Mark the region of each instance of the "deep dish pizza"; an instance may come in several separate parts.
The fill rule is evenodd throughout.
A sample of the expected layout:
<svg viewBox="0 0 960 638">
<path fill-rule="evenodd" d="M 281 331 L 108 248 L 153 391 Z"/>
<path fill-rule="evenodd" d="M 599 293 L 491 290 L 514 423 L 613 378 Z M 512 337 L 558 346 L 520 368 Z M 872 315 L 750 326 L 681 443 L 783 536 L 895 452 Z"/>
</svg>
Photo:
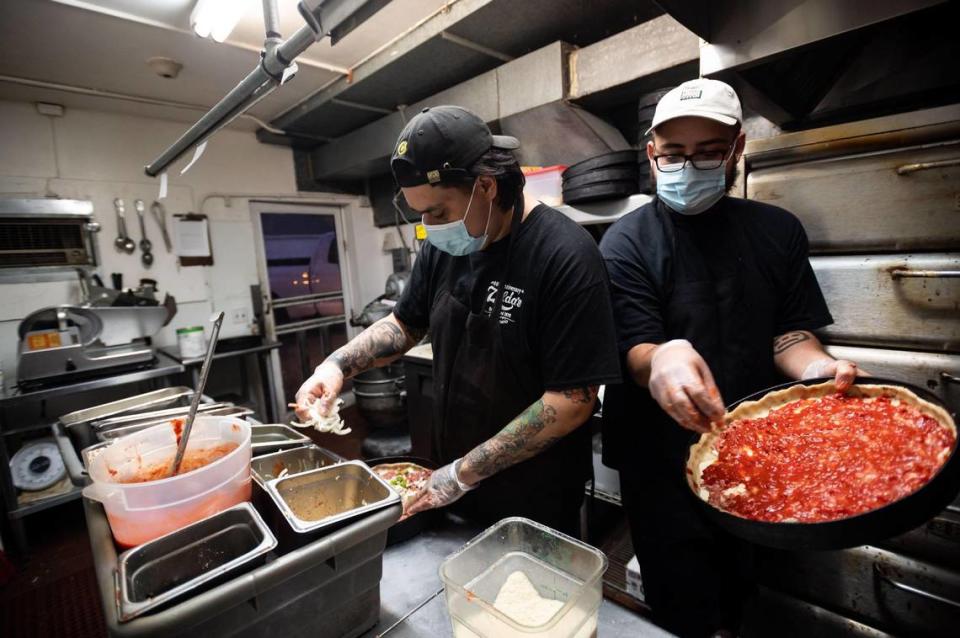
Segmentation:
<svg viewBox="0 0 960 638">
<path fill-rule="evenodd" d="M 704 435 L 692 446 L 686 470 L 688 480 L 695 493 L 715 507 L 732 514 L 759 521 L 816 523 L 843 519 L 885 506 L 918 490 L 936 474 L 952 454 L 957 442 L 957 428 L 949 413 L 901 386 L 858 384 L 839 394 L 831 382 L 811 386 L 799 385 L 769 393 L 758 401 L 744 402 L 725 416 L 722 428 Z"/>
<path fill-rule="evenodd" d="M 414 463 L 404 462 L 403 463 L 381 464 L 372 468 L 375 473 L 393 487 L 404 499 L 417 493 L 426 485 L 432 471 Z"/>
</svg>

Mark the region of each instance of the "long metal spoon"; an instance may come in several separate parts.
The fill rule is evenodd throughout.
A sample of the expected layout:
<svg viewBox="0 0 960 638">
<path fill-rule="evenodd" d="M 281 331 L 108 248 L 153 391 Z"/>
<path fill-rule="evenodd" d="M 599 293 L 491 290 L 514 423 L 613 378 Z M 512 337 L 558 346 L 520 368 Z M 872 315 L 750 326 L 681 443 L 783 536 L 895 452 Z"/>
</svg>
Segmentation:
<svg viewBox="0 0 960 638">
<path fill-rule="evenodd" d="M 128 239 L 126 235 L 124 216 L 124 204 L 123 200 L 119 198 L 115 198 L 114 201 L 117 223 L 117 230 L 118 234 L 114 242 L 115 248 L 121 252 L 127 252 L 127 245 Z"/>
<path fill-rule="evenodd" d="M 207 380 L 220 330 L 224 317 L 224 312 L 220 312 L 214 320 L 214 326 L 201 369 L 198 385 L 195 389 L 188 414 L 182 431 L 177 451 L 171 467 L 171 476 L 177 475 L 186 449 L 189 436 Z"/>
<path fill-rule="evenodd" d="M 144 216 L 145 206 L 142 200 L 138 199 L 134 201 L 135 210 L 137 211 L 141 233 L 141 238 L 139 245 L 141 252 L 141 262 L 146 267 L 150 267 L 154 261 L 154 257 L 152 253 L 152 242 L 148 239 L 145 225 Z"/>
</svg>

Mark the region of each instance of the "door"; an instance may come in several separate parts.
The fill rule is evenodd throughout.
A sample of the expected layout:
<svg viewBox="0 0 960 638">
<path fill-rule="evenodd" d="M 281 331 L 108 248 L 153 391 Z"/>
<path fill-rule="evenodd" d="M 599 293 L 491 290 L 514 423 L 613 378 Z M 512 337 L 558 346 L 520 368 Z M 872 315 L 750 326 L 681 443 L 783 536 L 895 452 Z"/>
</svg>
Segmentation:
<svg viewBox="0 0 960 638">
<path fill-rule="evenodd" d="M 258 266 L 265 332 L 268 339 L 280 342 L 281 347 L 273 352 L 271 361 L 275 378 L 279 378 L 273 399 L 278 415 L 288 413 L 287 403 L 293 401 L 296 391 L 317 365 L 348 340 L 347 319 L 350 314 L 346 284 L 348 277 L 341 207 L 337 206 L 297 205 L 263 202 L 250 202 L 256 236 Z"/>
</svg>

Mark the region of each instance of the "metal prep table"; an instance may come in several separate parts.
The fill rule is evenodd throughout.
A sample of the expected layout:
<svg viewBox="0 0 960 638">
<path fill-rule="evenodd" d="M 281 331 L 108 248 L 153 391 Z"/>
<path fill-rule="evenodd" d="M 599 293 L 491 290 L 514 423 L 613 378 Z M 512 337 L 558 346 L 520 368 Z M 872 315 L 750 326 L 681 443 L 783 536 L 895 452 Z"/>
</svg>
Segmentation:
<svg viewBox="0 0 960 638">
<path fill-rule="evenodd" d="M 24 516 L 80 498 L 82 486 L 74 482 L 71 491 L 21 506 L 17 497 L 17 490 L 13 485 L 9 467 L 10 457 L 6 442 L 8 436 L 50 430 L 51 424 L 47 421 L 24 424 L 14 424 L 9 421 L 9 410 L 30 403 L 40 403 L 52 399 L 147 381 L 155 383 L 164 378 L 183 373 L 185 369 L 179 362 L 158 351 L 156 364 L 152 367 L 119 374 L 83 380 L 78 382 L 25 391 L 13 386 L 0 394 L 0 489 L 2 493 L 4 509 L 12 532 L 12 547 L 21 552 L 28 548 L 23 521 Z"/>
<path fill-rule="evenodd" d="M 460 522 L 449 515 L 437 529 L 428 530 L 409 540 L 387 548 L 383 556 L 383 574 L 381 582 L 381 601 L 380 622 L 363 637 L 374 638 L 443 586 L 438 573 L 440 562 L 482 531 L 482 527 Z M 604 598 L 599 609 L 597 636 L 628 636 L 640 638 L 667 638 L 672 635 L 640 616 Z M 445 637 L 453 635 L 451 622 L 446 607 L 444 595 L 440 594 L 390 631 L 385 638 L 415 638 L 423 636 Z"/>
<path fill-rule="evenodd" d="M 269 341 L 254 345 L 230 350 L 215 351 L 213 361 L 236 357 L 253 358 L 256 362 L 256 370 L 259 377 L 252 385 L 248 379 L 247 368 L 243 361 L 240 366 L 241 383 L 257 405 L 257 413 L 266 417 L 268 422 L 276 422 L 281 415 L 274 414 L 275 410 L 273 400 L 275 393 L 275 383 L 269 361 L 270 352 L 280 347 L 281 343 L 277 341 Z M 165 347 L 159 349 L 167 356 L 183 365 L 190 372 L 193 387 L 197 387 L 203 357 L 182 358 L 177 347 Z M 218 346 L 230 342 L 225 340 L 218 343 Z M 266 382 L 266 395 L 263 387 Z"/>
</svg>

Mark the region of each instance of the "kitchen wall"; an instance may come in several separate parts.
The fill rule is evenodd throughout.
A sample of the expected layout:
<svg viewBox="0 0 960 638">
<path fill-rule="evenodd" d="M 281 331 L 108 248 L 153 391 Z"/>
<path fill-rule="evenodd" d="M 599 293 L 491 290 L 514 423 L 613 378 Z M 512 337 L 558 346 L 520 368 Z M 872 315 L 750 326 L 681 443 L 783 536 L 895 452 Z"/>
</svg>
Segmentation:
<svg viewBox="0 0 960 638">
<path fill-rule="evenodd" d="M 142 268 L 138 255 L 119 254 L 112 245 L 117 232 L 112 199 L 120 196 L 127 204 L 127 228 L 136 241 L 141 236 L 131 202 L 138 197 L 148 204 L 158 197 L 158 181 L 144 176 L 143 167 L 187 128 L 185 123 L 111 113 L 67 108 L 64 117 L 41 116 L 32 103 L 0 101 L 0 197 L 55 197 L 93 200 L 96 219 L 103 227 L 97 238 L 101 259 L 99 271 L 109 286 L 109 272 L 123 272 L 124 285 L 135 285 L 141 277 L 157 278 L 161 292 L 170 292 L 177 300 L 179 313 L 155 340 L 162 345 L 175 343 L 175 328 L 204 322 L 215 309 L 227 312 L 222 337 L 249 335 L 254 329 L 249 286 L 258 283 L 253 229 L 248 198 L 305 198 L 310 201 L 323 200 L 344 206 L 347 251 L 352 279 L 348 284 L 351 305 L 357 310 L 382 292 L 385 279 L 392 270 L 390 256 L 381 249 L 386 235 L 396 230 L 374 228 L 372 211 L 361 198 L 296 192 L 292 153 L 286 148 L 258 143 L 251 131 L 222 130 L 210 142 L 201 160 L 182 177 L 179 173 L 183 160 L 170 171 L 169 193 L 164 202 L 169 215 L 191 211 L 208 214 L 215 264 L 210 267 L 179 267 L 175 257 L 165 251 L 157 225 L 148 217 L 147 232 L 154 245 L 156 261 L 150 269 Z M 20 320 L 30 312 L 44 306 L 78 301 L 78 284 L 71 280 L 45 283 L 0 283 L 0 356 L 8 385 L 15 378 L 17 329 Z"/>
</svg>

